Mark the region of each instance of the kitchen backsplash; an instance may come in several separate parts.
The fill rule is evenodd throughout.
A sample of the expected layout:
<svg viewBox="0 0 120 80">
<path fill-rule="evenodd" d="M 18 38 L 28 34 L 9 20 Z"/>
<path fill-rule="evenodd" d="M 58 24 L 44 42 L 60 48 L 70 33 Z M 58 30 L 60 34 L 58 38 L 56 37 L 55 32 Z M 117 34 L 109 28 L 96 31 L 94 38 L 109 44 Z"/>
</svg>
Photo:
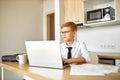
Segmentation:
<svg viewBox="0 0 120 80">
<path fill-rule="evenodd" d="M 119 38 L 120 34 L 119 36 L 120 32 L 120 25 L 110 25 L 112 26 L 107 26 L 95 27 L 87 28 L 86 26 L 86 28 L 79 26 L 78 25 L 77 40 L 79 41 L 83 41 L 85 42 L 88 49 L 88 51 L 95 52 L 107 52 L 120 53 L 120 36 Z"/>
</svg>

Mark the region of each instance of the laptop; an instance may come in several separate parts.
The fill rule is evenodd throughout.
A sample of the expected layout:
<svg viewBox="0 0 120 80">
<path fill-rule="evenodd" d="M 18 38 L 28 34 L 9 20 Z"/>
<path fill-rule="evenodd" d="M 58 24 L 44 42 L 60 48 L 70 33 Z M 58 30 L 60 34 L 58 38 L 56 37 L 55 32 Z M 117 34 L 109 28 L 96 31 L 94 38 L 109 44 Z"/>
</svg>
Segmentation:
<svg viewBox="0 0 120 80">
<path fill-rule="evenodd" d="M 28 55 L 29 65 L 31 66 L 42 67 L 55 68 L 59 68 L 61 69 L 66 67 L 69 65 L 63 65 L 63 64 L 60 51 L 60 42 L 58 41 L 25 41 L 26 50 Z"/>
</svg>

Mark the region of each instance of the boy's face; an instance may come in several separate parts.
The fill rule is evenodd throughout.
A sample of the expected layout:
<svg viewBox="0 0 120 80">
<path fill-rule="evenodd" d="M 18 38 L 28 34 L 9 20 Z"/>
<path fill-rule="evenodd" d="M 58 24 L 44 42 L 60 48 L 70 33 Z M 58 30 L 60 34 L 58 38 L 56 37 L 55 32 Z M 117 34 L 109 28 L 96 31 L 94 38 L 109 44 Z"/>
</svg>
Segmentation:
<svg viewBox="0 0 120 80">
<path fill-rule="evenodd" d="M 73 41 L 76 34 L 76 31 L 74 31 L 69 27 L 64 27 L 61 29 L 62 33 L 61 33 L 63 38 L 65 42 Z"/>
</svg>

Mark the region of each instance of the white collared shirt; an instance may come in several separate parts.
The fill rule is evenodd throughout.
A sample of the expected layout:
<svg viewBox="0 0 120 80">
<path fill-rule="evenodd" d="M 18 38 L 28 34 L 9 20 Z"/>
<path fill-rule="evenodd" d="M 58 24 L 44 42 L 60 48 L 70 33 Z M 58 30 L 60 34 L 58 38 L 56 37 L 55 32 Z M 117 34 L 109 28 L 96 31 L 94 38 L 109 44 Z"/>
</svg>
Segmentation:
<svg viewBox="0 0 120 80">
<path fill-rule="evenodd" d="M 69 47 L 72 47 L 71 54 L 72 52 L 72 58 L 77 58 L 81 56 L 85 58 L 86 62 L 89 62 L 90 60 L 89 54 L 86 47 L 84 43 L 74 41 L 72 45 Z M 68 50 L 67 46 L 68 47 L 66 43 L 62 43 L 61 46 L 61 52 L 62 58 L 66 58 L 67 59 Z"/>
</svg>

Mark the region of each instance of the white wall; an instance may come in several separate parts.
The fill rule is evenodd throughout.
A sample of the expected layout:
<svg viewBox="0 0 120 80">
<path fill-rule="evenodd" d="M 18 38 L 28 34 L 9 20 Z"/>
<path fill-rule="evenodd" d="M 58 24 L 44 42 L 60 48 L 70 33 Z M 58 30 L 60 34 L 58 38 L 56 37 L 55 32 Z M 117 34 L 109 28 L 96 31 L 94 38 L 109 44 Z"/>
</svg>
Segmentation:
<svg viewBox="0 0 120 80">
<path fill-rule="evenodd" d="M 45 16 L 49 13 L 54 12 L 54 0 L 43 0 L 43 27 L 44 25 L 43 29 L 43 33 L 44 35 L 43 39 L 46 40 L 47 38 L 47 33 L 46 35 L 47 28 L 47 24 L 46 26 L 47 22 L 47 17 Z"/>
<path fill-rule="evenodd" d="M 43 14 L 43 1 L 41 0 L 0 0 L 0 54 L 7 54 L 22 53 L 26 52 L 25 49 L 24 41 L 25 42 L 27 40 L 43 40 L 43 16 L 42 18 Z"/>
<path fill-rule="evenodd" d="M 103 26 L 99 27 L 87 28 L 81 29 L 80 27 L 78 30 L 77 40 L 80 41 L 84 41 L 86 44 L 89 51 L 94 52 L 104 52 L 102 53 L 106 52 L 115 53 L 120 53 L 120 25 L 112 25 L 110 26 Z"/>
<path fill-rule="evenodd" d="M 63 3 L 64 5 L 64 0 L 55 0 L 55 40 L 61 41 L 61 34 L 60 36 L 61 27 L 60 29 L 61 26 L 64 22 L 64 7 Z"/>
<path fill-rule="evenodd" d="M 60 34 L 60 27 L 62 23 L 63 25 L 64 19 L 64 7 L 63 3 L 64 5 L 64 0 L 43 0 L 43 22 L 44 30 L 43 28 L 44 34 L 43 32 L 44 36 L 44 40 L 48 39 L 47 38 L 46 31 L 47 26 L 46 23 L 46 15 L 51 12 L 54 12 L 55 14 L 55 40 L 60 40 L 61 39 Z"/>
</svg>

